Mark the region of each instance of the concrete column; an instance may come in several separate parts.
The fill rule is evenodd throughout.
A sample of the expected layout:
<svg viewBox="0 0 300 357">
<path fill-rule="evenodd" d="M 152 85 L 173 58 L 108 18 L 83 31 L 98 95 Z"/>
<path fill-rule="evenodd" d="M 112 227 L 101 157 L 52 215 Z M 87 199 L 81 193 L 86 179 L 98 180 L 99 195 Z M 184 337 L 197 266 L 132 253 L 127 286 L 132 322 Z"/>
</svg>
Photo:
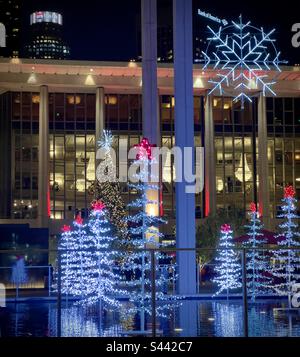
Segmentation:
<svg viewBox="0 0 300 357">
<path fill-rule="evenodd" d="M 100 87 L 96 89 L 96 126 L 95 124 L 96 130 L 96 149 L 97 147 L 97 142 L 100 138 L 105 127 L 105 99 L 104 88 Z"/>
<path fill-rule="evenodd" d="M 270 229 L 270 201 L 269 186 L 268 179 L 269 181 L 268 158 L 268 142 L 267 129 L 266 106 L 266 99 L 261 92 L 258 101 L 258 159 L 257 163 L 258 163 L 259 186 L 258 190 L 259 206 L 259 211 L 262 216 L 263 223 L 266 229 Z"/>
<path fill-rule="evenodd" d="M 157 73 L 157 0 L 142 0 L 141 5 L 142 31 L 142 70 L 143 116 L 143 136 L 147 138 L 151 143 L 160 146 L 160 133 L 158 109 L 158 96 Z M 148 199 L 157 202 L 154 204 L 150 204 L 146 205 L 145 210 L 148 214 L 159 216 L 159 190 L 149 190 L 147 193 Z"/>
<path fill-rule="evenodd" d="M 49 207 L 50 203 L 49 190 L 49 95 L 47 86 L 41 86 L 40 89 L 39 121 L 39 154 L 38 187 L 38 221 L 39 227 L 48 227 L 49 219 Z"/>
<path fill-rule="evenodd" d="M 213 109 L 213 100 L 212 96 L 207 96 L 205 102 L 205 144 L 204 142 L 205 148 L 205 216 L 206 218 L 209 214 L 214 215 L 216 214 L 216 168 L 215 151 L 214 132 Z"/>
<path fill-rule="evenodd" d="M 160 132 L 157 106 L 158 108 L 158 99 L 157 95 L 158 91 L 157 78 L 157 0 L 142 0 L 141 5 L 142 29 L 142 67 L 143 99 L 143 135 L 153 144 L 160 145 Z"/>
<path fill-rule="evenodd" d="M 193 52 L 192 9 L 192 0 L 173 0 L 174 41 L 174 69 L 175 91 L 175 144 L 183 151 L 185 147 L 194 147 L 193 95 L 193 60 L 192 56 Z M 185 192 L 189 184 L 185 180 L 183 174 L 183 181 L 176 183 L 176 242 L 177 248 L 195 248 L 195 194 Z M 196 263 L 195 252 L 186 252 L 178 253 L 178 265 L 179 269 L 178 288 L 179 294 L 191 295 L 196 293 Z"/>
</svg>

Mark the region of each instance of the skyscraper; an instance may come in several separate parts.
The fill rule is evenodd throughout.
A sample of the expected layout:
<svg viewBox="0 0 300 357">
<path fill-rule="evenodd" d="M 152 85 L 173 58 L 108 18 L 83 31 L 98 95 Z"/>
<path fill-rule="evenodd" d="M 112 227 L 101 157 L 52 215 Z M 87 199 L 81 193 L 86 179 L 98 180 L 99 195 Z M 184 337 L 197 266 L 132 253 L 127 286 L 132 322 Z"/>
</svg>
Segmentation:
<svg viewBox="0 0 300 357">
<path fill-rule="evenodd" d="M 3 23 L 6 29 L 6 48 L 0 48 L 0 57 L 19 57 L 20 49 L 20 37 L 21 17 L 20 19 L 21 10 L 20 6 L 21 0 L 0 0 L 0 23 Z"/>
<path fill-rule="evenodd" d="M 68 59 L 70 55 L 70 50 L 64 41 L 62 33 L 63 23 L 63 17 L 59 12 L 45 11 L 38 11 L 30 14 L 30 41 L 25 47 L 26 57 L 37 59 Z"/>
</svg>

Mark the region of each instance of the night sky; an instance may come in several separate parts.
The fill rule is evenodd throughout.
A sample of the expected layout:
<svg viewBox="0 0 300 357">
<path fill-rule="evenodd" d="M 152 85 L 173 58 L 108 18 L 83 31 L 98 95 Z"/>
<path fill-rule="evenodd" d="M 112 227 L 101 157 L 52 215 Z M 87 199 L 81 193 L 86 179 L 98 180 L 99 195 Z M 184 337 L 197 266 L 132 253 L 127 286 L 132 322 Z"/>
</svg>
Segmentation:
<svg viewBox="0 0 300 357">
<path fill-rule="evenodd" d="M 138 50 L 137 19 L 140 12 L 140 0 L 86 0 L 82 1 L 50 0 L 23 0 L 23 28 L 24 38 L 29 25 L 29 15 L 32 11 L 45 10 L 61 11 L 64 17 L 64 36 L 71 49 L 71 58 L 78 60 L 96 60 L 125 61 L 138 56 Z M 231 0 L 222 1 L 202 0 L 194 0 L 194 12 L 198 8 L 221 18 L 236 20 L 239 15 L 243 13 L 243 18 L 250 21 L 257 27 L 263 26 L 267 31 L 276 28 L 277 47 L 282 53 L 282 59 L 288 60 L 290 65 L 300 62 L 300 48 L 296 49 L 292 47 L 291 42 L 292 35 L 291 28 L 294 23 L 300 22 L 300 17 L 296 1 L 286 0 L 279 3 L 275 0 L 247 0 L 243 1 Z M 158 0 L 158 9 L 171 5 L 172 0 Z M 209 21 L 210 25 L 215 24 Z"/>
</svg>

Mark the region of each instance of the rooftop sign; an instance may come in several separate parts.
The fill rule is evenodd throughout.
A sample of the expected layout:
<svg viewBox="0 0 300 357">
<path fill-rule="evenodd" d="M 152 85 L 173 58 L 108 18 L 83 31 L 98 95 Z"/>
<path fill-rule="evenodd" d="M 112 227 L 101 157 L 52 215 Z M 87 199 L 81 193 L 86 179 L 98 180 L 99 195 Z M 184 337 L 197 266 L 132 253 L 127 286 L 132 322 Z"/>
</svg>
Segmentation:
<svg viewBox="0 0 300 357">
<path fill-rule="evenodd" d="M 227 26 L 228 25 L 228 21 L 224 19 L 221 19 L 215 16 L 200 9 L 198 9 L 198 15 L 206 18 L 223 25 L 223 26 Z"/>
<path fill-rule="evenodd" d="M 44 11 L 37 11 L 39 12 L 34 12 L 34 13 L 30 15 L 30 22 L 31 26 L 33 24 L 46 22 L 51 23 L 62 25 L 63 23 L 62 15 L 56 12 Z"/>
</svg>

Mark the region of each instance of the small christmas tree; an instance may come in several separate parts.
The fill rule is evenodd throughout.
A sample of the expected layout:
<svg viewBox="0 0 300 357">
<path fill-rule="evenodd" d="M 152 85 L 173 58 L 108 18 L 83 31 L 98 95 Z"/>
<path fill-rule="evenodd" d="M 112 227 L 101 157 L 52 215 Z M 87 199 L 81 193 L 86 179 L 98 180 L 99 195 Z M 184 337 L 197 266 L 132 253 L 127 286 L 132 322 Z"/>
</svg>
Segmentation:
<svg viewBox="0 0 300 357">
<path fill-rule="evenodd" d="M 241 266 L 239 262 L 239 258 L 237 252 L 232 249 L 234 246 L 231 226 L 227 224 L 221 225 L 221 236 L 219 245 L 220 249 L 217 256 L 216 261 L 220 263 L 214 268 L 218 276 L 212 280 L 218 285 L 219 289 L 215 294 L 215 296 L 225 291 L 227 292 L 227 299 L 230 290 L 236 289 L 242 287 L 241 280 Z"/>
<path fill-rule="evenodd" d="M 278 240 L 278 245 L 282 248 L 274 251 L 274 256 L 276 263 L 273 267 L 272 271 L 273 275 L 282 280 L 273 287 L 279 295 L 288 296 L 289 302 L 289 308 L 291 308 L 292 289 L 294 284 L 299 281 L 300 277 L 299 271 L 300 267 L 300 252 L 292 249 L 287 250 L 283 248 L 291 248 L 300 246 L 299 240 L 300 234 L 298 231 L 298 225 L 295 220 L 300 218 L 296 213 L 296 205 L 297 201 L 295 197 L 295 189 L 291 186 L 289 186 L 284 189 L 284 195 L 282 209 L 282 214 L 278 217 L 285 219 L 279 226 L 281 233 L 277 236 Z"/>
<path fill-rule="evenodd" d="M 104 151 L 104 158 L 97 168 L 96 176 L 97 178 L 95 184 L 90 187 L 89 192 L 95 196 L 96 200 L 100 200 L 105 204 L 107 217 L 111 224 L 116 228 L 117 234 L 122 240 L 128 238 L 127 224 L 125 219 L 126 215 L 125 203 L 122 198 L 121 193 L 120 185 L 116 177 L 116 164 L 113 159 L 111 151 L 112 150 L 113 138 L 111 131 L 104 130 L 101 138 L 99 142 L 99 148 Z"/>
<path fill-rule="evenodd" d="M 92 261 L 93 254 L 91 250 L 94 248 L 92 239 L 88 234 L 86 225 L 80 215 L 78 215 L 73 223 L 73 229 L 69 226 L 64 226 L 59 247 L 62 251 L 61 262 L 61 275 L 62 273 L 61 282 L 62 292 L 64 293 L 80 299 L 85 297 L 89 291 L 89 276 L 86 268 L 89 267 Z"/>
<path fill-rule="evenodd" d="M 93 243 L 93 252 L 88 266 L 85 267 L 88 277 L 88 292 L 82 302 L 84 304 L 91 305 L 97 302 L 104 303 L 104 306 L 119 307 L 120 303 L 116 299 L 116 295 L 121 295 L 125 293 L 115 288 L 116 284 L 120 279 L 119 273 L 114 271 L 116 253 L 111 248 L 115 238 L 110 235 L 110 228 L 104 203 L 99 200 L 93 202 L 88 224 L 90 238 Z"/>
<path fill-rule="evenodd" d="M 260 247 L 261 249 L 266 241 L 263 236 L 262 230 L 263 226 L 260 220 L 258 211 L 255 203 L 250 203 L 250 210 L 249 214 L 250 218 L 250 225 L 244 225 L 247 230 L 248 240 L 243 243 L 244 247 L 248 248 L 246 255 L 247 263 L 246 262 L 247 276 L 247 286 L 248 292 L 251 296 L 251 300 L 254 301 L 257 295 L 262 294 L 268 291 L 268 287 L 270 286 L 271 278 L 265 275 L 268 273 L 270 267 L 267 261 L 267 257 L 264 255 L 264 251 L 259 250 Z"/>
<path fill-rule="evenodd" d="M 159 248 L 163 247 L 161 241 L 163 234 L 159 231 L 158 226 L 166 222 L 161 218 L 153 215 L 147 209 L 148 205 L 154 206 L 158 205 L 157 200 L 149 198 L 149 192 L 154 192 L 159 190 L 159 186 L 149 181 L 156 182 L 156 179 L 150 174 L 151 166 L 154 162 L 151 152 L 151 145 L 147 139 L 143 138 L 140 144 L 136 146 L 138 153 L 134 165 L 138 168 L 137 172 L 134 176 L 135 183 L 128 184 L 130 190 L 137 194 L 137 198 L 127 205 L 134 213 L 127 218 L 130 240 L 130 244 L 134 249 Z M 150 278 L 151 268 L 150 253 L 143 251 L 138 251 L 130 254 L 127 258 L 124 265 L 124 270 L 128 273 L 132 273 L 133 278 L 127 283 L 131 290 L 130 299 L 136 306 L 132 309 L 140 312 L 141 321 L 140 322 L 142 332 L 145 327 L 145 314 L 151 315 L 151 282 Z M 157 316 L 166 316 L 166 311 L 175 305 L 170 304 L 171 298 L 166 295 L 166 287 L 169 281 L 169 278 L 165 271 L 159 271 L 158 267 L 158 263 L 167 257 L 159 252 L 155 252 L 156 268 L 156 278 L 155 282 L 157 307 L 156 312 Z"/>
<path fill-rule="evenodd" d="M 11 282 L 16 285 L 16 298 L 20 297 L 19 296 L 19 287 L 23 284 L 27 283 L 28 279 L 27 273 L 25 267 L 25 263 L 24 258 L 20 257 L 18 257 L 18 258 L 12 269 L 12 271 Z"/>
</svg>

